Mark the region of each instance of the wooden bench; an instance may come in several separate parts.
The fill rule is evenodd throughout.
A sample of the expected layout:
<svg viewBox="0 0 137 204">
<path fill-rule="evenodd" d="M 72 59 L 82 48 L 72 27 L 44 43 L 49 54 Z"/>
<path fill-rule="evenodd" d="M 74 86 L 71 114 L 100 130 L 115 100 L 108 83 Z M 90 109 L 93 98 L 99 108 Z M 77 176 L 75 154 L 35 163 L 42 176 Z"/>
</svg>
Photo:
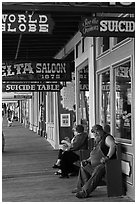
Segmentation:
<svg viewBox="0 0 137 204">
<path fill-rule="evenodd" d="M 122 179 L 121 159 L 121 146 L 122 145 L 118 144 L 116 146 L 117 151 L 116 149 L 117 158 L 112 160 L 108 160 L 105 165 L 106 171 L 105 177 L 102 179 L 106 181 L 105 182 L 107 186 L 107 191 L 108 197 L 120 196 L 124 194 L 123 192 Z M 90 153 L 91 150 L 89 149 L 87 150 L 80 150 L 80 161 L 84 160 L 82 159 L 87 159 L 89 157 Z M 92 143 L 93 145 L 93 141 L 89 141 Z"/>
</svg>

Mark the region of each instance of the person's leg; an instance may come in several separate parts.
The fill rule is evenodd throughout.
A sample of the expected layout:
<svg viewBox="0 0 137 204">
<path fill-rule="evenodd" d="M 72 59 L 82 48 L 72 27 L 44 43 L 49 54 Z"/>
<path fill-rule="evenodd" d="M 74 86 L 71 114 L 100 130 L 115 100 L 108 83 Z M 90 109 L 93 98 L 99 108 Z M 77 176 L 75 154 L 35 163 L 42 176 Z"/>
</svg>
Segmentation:
<svg viewBox="0 0 137 204">
<path fill-rule="evenodd" d="M 53 168 L 58 168 L 60 165 L 61 160 L 63 152 L 63 150 L 61 149 L 59 149 L 58 156 L 57 160 L 53 166 Z"/>
<path fill-rule="evenodd" d="M 86 182 L 87 182 L 91 175 L 90 174 L 87 170 L 87 167 L 82 167 L 81 165 L 79 172 L 77 183 L 77 189 L 81 189 Z"/>
<path fill-rule="evenodd" d="M 63 153 L 62 156 L 60 163 L 60 168 L 62 172 L 62 176 L 64 176 L 64 177 L 68 175 L 69 170 L 68 167 L 68 162 L 67 164 L 68 160 L 69 154 L 67 151 Z"/>
<path fill-rule="evenodd" d="M 82 188 L 84 185 L 88 180 L 91 176 L 92 173 L 94 169 L 91 164 L 87 164 L 86 166 L 82 167 L 83 166 L 80 167 L 78 176 L 76 188 L 72 190 L 72 193 L 76 193 L 81 190 L 82 190 Z"/>
<path fill-rule="evenodd" d="M 62 158 L 62 155 L 64 151 L 61 149 L 59 149 L 58 158 L 56 162 L 56 165 L 60 166 L 60 162 Z"/>
<path fill-rule="evenodd" d="M 68 151 L 67 162 L 67 167 L 68 165 L 67 169 L 68 167 L 68 172 L 71 173 L 72 173 L 76 172 L 77 174 L 77 169 L 75 165 L 74 166 L 74 162 L 78 161 L 79 160 L 79 156 L 75 153 L 72 151 Z"/>
<path fill-rule="evenodd" d="M 59 159 L 63 158 L 62 157 L 62 155 L 64 151 L 61 149 L 59 149 L 58 158 Z"/>
<path fill-rule="evenodd" d="M 105 174 L 105 165 L 103 164 L 101 164 L 97 166 L 94 170 L 90 178 L 91 179 L 87 179 L 89 180 L 83 185 L 82 189 L 83 190 L 75 195 L 79 198 L 89 197 L 88 196 L 98 185 L 102 178 Z"/>
<path fill-rule="evenodd" d="M 62 158 L 60 164 L 60 168 L 62 171 L 63 178 L 64 177 L 65 177 L 69 174 L 67 173 L 72 173 L 74 169 L 73 163 L 79 159 L 79 156 L 73 152 L 71 151 L 66 151 L 62 154 Z"/>
</svg>

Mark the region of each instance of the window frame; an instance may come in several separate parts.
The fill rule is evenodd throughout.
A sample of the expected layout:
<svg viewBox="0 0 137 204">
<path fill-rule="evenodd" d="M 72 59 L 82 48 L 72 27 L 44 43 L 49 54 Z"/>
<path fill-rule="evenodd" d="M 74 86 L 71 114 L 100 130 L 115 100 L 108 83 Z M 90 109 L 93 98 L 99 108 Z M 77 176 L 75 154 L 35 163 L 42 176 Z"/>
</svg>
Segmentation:
<svg viewBox="0 0 137 204">
<path fill-rule="evenodd" d="M 131 102 L 131 139 L 119 138 L 116 137 L 116 141 L 122 143 L 120 144 L 124 144 L 128 145 L 126 144 L 132 145 L 133 141 L 133 131 L 134 133 L 133 126 L 133 121 L 134 117 L 133 112 L 133 100 L 134 96 L 133 93 L 134 95 L 133 88 L 133 76 L 132 71 L 133 69 L 132 56 L 130 56 L 112 65 L 113 72 L 114 88 L 114 105 L 113 107 L 115 111 L 115 120 L 113 121 L 116 121 L 116 98 L 115 93 L 116 95 L 115 79 L 115 69 L 119 66 L 125 63 L 130 61 L 131 65 L 131 91 L 132 95 L 131 99 L 132 97 Z M 113 124 L 115 130 L 116 123 Z M 116 134 L 115 132 L 114 130 L 114 134 Z"/>
</svg>

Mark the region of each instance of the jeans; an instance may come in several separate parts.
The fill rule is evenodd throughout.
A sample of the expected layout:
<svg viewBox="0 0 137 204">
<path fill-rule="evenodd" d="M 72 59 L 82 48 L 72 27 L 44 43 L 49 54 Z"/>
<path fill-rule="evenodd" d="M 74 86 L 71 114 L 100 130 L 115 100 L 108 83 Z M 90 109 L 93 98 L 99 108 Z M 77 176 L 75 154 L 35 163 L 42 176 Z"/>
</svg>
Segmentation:
<svg viewBox="0 0 137 204">
<path fill-rule="evenodd" d="M 84 192 L 87 197 L 98 185 L 102 179 L 102 178 L 105 174 L 105 164 L 99 164 L 98 166 L 94 167 L 90 164 L 88 164 L 84 167 L 81 167 L 79 171 L 77 186 L 78 189 L 84 191 Z"/>
</svg>

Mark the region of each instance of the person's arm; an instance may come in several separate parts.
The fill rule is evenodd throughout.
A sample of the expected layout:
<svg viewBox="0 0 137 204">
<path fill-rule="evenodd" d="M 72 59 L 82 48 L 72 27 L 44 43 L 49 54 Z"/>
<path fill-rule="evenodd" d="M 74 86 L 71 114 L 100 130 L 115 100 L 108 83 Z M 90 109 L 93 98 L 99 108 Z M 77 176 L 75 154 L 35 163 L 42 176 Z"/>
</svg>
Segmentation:
<svg viewBox="0 0 137 204">
<path fill-rule="evenodd" d="M 78 134 L 75 138 L 71 144 L 70 149 L 70 150 L 74 151 L 79 150 L 84 143 L 86 139 L 87 137 L 88 139 L 87 134 L 83 133 L 82 134 Z"/>
<path fill-rule="evenodd" d="M 62 140 L 61 143 L 64 144 L 65 144 L 69 147 L 71 144 L 71 143 L 65 140 Z"/>
<path fill-rule="evenodd" d="M 113 155 L 114 154 L 116 149 L 116 145 L 113 138 L 111 136 L 107 136 L 105 142 L 106 144 L 109 148 L 108 154 L 107 154 L 105 158 L 104 156 L 101 160 L 101 163 L 103 163 L 110 159 Z"/>
</svg>

